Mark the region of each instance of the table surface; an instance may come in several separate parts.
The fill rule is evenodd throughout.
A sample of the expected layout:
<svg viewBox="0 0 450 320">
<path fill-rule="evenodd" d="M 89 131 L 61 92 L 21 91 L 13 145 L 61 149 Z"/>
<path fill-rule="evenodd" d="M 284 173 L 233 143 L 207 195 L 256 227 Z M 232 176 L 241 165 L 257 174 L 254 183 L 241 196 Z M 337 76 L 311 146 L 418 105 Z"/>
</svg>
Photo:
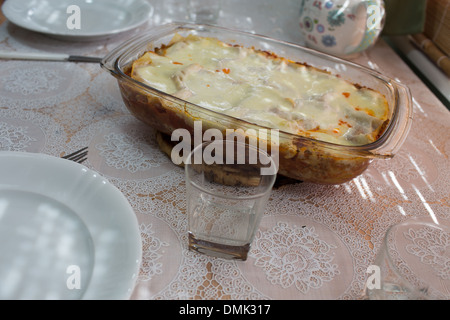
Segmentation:
<svg viewBox="0 0 450 320">
<path fill-rule="evenodd" d="M 89 156 L 84 165 L 104 176 L 126 196 L 136 214 L 142 238 L 143 254 L 139 277 L 130 299 L 362 299 L 368 275 L 367 270 L 373 262 L 386 230 L 393 224 L 416 217 L 450 225 L 450 171 L 449 167 L 450 145 L 450 113 L 443 105 L 385 42 L 379 40 L 376 45 L 352 60 L 408 85 L 413 95 L 414 119 L 410 133 L 402 148 L 392 160 L 375 160 L 361 176 L 341 185 L 327 186 L 304 183 L 287 184 L 274 189 L 247 261 L 241 262 L 208 257 L 189 251 L 187 245 L 185 206 L 185 188 L 183 170 L 173 164 L 158 148 L 154 138 L 154 131 L 130 115 L 122 101 L 116 80 L 96 64 L 17 61 L 0 61 L 0 150 L 26 151 L 60 156 L 67 152 L 89 146 Z M 156 8 L 148 24 L 127 34 L 88 43 L 77 43 L 54 39 L 19 28 L 0 17 L 0 49 L 13 51 L 54 52 L 102 56 L 131 35 L 172 20 L 162 1 L 150 1 Z M 296 1 L 275 2 L 227 1 L 217 23 L 300 43 L 296 13 Z M 448 292 L 448 277 L 445 283 Z"/>
</svg>

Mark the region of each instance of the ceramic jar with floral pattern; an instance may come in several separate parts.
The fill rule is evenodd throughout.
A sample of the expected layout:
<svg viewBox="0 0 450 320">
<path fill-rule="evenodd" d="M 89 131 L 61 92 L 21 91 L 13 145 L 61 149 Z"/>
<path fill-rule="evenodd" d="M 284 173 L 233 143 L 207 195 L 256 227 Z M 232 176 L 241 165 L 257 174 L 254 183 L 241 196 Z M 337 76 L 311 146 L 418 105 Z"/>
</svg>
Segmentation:
<svg viewBox="0 0 450 320">
<path fill-rule="evenodd" d="M 375 43 L 383 28 L 385 13 L 383 0 L 301 0 L 300 17 L 299 19 L 300 29 L 303 34 L 306 45 L 314 49 L 331 54 L 341 56 L 345 56 L 360 52 L 366 49 Z"/>
</svg>

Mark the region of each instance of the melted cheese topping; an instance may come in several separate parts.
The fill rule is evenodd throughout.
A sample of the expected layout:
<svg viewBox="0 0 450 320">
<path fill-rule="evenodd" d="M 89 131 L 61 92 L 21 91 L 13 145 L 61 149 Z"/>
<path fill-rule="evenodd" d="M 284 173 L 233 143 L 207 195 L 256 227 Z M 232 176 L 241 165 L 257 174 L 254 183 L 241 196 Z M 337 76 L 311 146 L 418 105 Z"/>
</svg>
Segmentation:
<svg viewBox="0 0 450 320">
<path fill-rule="evenodd" d="M 176 36 L 168 46 L 146 53 L 133 64 L 131 77 L 154 88 L 205 108 L 256 124 L 328 142 L 344 145 L 362 145 L 375 141 L 388 117 L 388 105 L 385 97 L 373 90 L 356 86 L 340 78 L 315 68 L 293 62 L 275 55 L 253 49 L 230 45 L 213 38 L 205 38 L 190 35 L 186 37 Z"/>
</svg>

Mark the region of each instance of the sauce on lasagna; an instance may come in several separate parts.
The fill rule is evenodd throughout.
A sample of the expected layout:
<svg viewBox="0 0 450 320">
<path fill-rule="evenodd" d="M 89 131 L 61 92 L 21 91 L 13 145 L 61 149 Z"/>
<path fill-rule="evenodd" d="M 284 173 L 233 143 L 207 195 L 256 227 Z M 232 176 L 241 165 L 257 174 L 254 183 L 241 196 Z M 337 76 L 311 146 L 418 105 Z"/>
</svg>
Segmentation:
<svg viewBox="0 0 450 320">
<path fill-rule="evenodd" d="M 259 125 L 319 140 L 342 145 L 365 145 L 376 140 L 388 118 L 388 105 L 384 96 L 374 90 L 355 85 L 339 77 L 307 65 L 294 62 L 267 52 L 241 46 L 228 44 L 214 38 L 199 37 L 194 35 L 184 37 L 176 35 L 168 45 L 146 53 L 133 63 L 131 74 L 133 78 L 154 88 L 205 108 Z"/>
</svg>

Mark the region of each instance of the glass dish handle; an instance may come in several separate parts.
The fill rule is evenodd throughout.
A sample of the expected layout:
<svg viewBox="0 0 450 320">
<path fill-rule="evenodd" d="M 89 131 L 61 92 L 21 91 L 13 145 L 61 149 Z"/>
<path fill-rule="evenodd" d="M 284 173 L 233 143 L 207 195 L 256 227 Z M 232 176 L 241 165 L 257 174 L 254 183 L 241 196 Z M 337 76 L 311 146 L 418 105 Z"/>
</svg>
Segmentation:
<svg viewBox="0 0 450 320">
<path fill-rule="evenodd" d="M 396 101 L 397 107 L 396 112 L 393 116 L 394 123 L 390 124 L 391 131 L 387 139 L 381 143 L 380 147 L 373 150 L 375 157 L 388 158 L 393 157 L 400 149 L 406 139 L 411 127 L 413 116 L 413 107 L 411 94 L 408 87 L 398 82 L 391 82 L 397 93 Z"/>
</svg>

